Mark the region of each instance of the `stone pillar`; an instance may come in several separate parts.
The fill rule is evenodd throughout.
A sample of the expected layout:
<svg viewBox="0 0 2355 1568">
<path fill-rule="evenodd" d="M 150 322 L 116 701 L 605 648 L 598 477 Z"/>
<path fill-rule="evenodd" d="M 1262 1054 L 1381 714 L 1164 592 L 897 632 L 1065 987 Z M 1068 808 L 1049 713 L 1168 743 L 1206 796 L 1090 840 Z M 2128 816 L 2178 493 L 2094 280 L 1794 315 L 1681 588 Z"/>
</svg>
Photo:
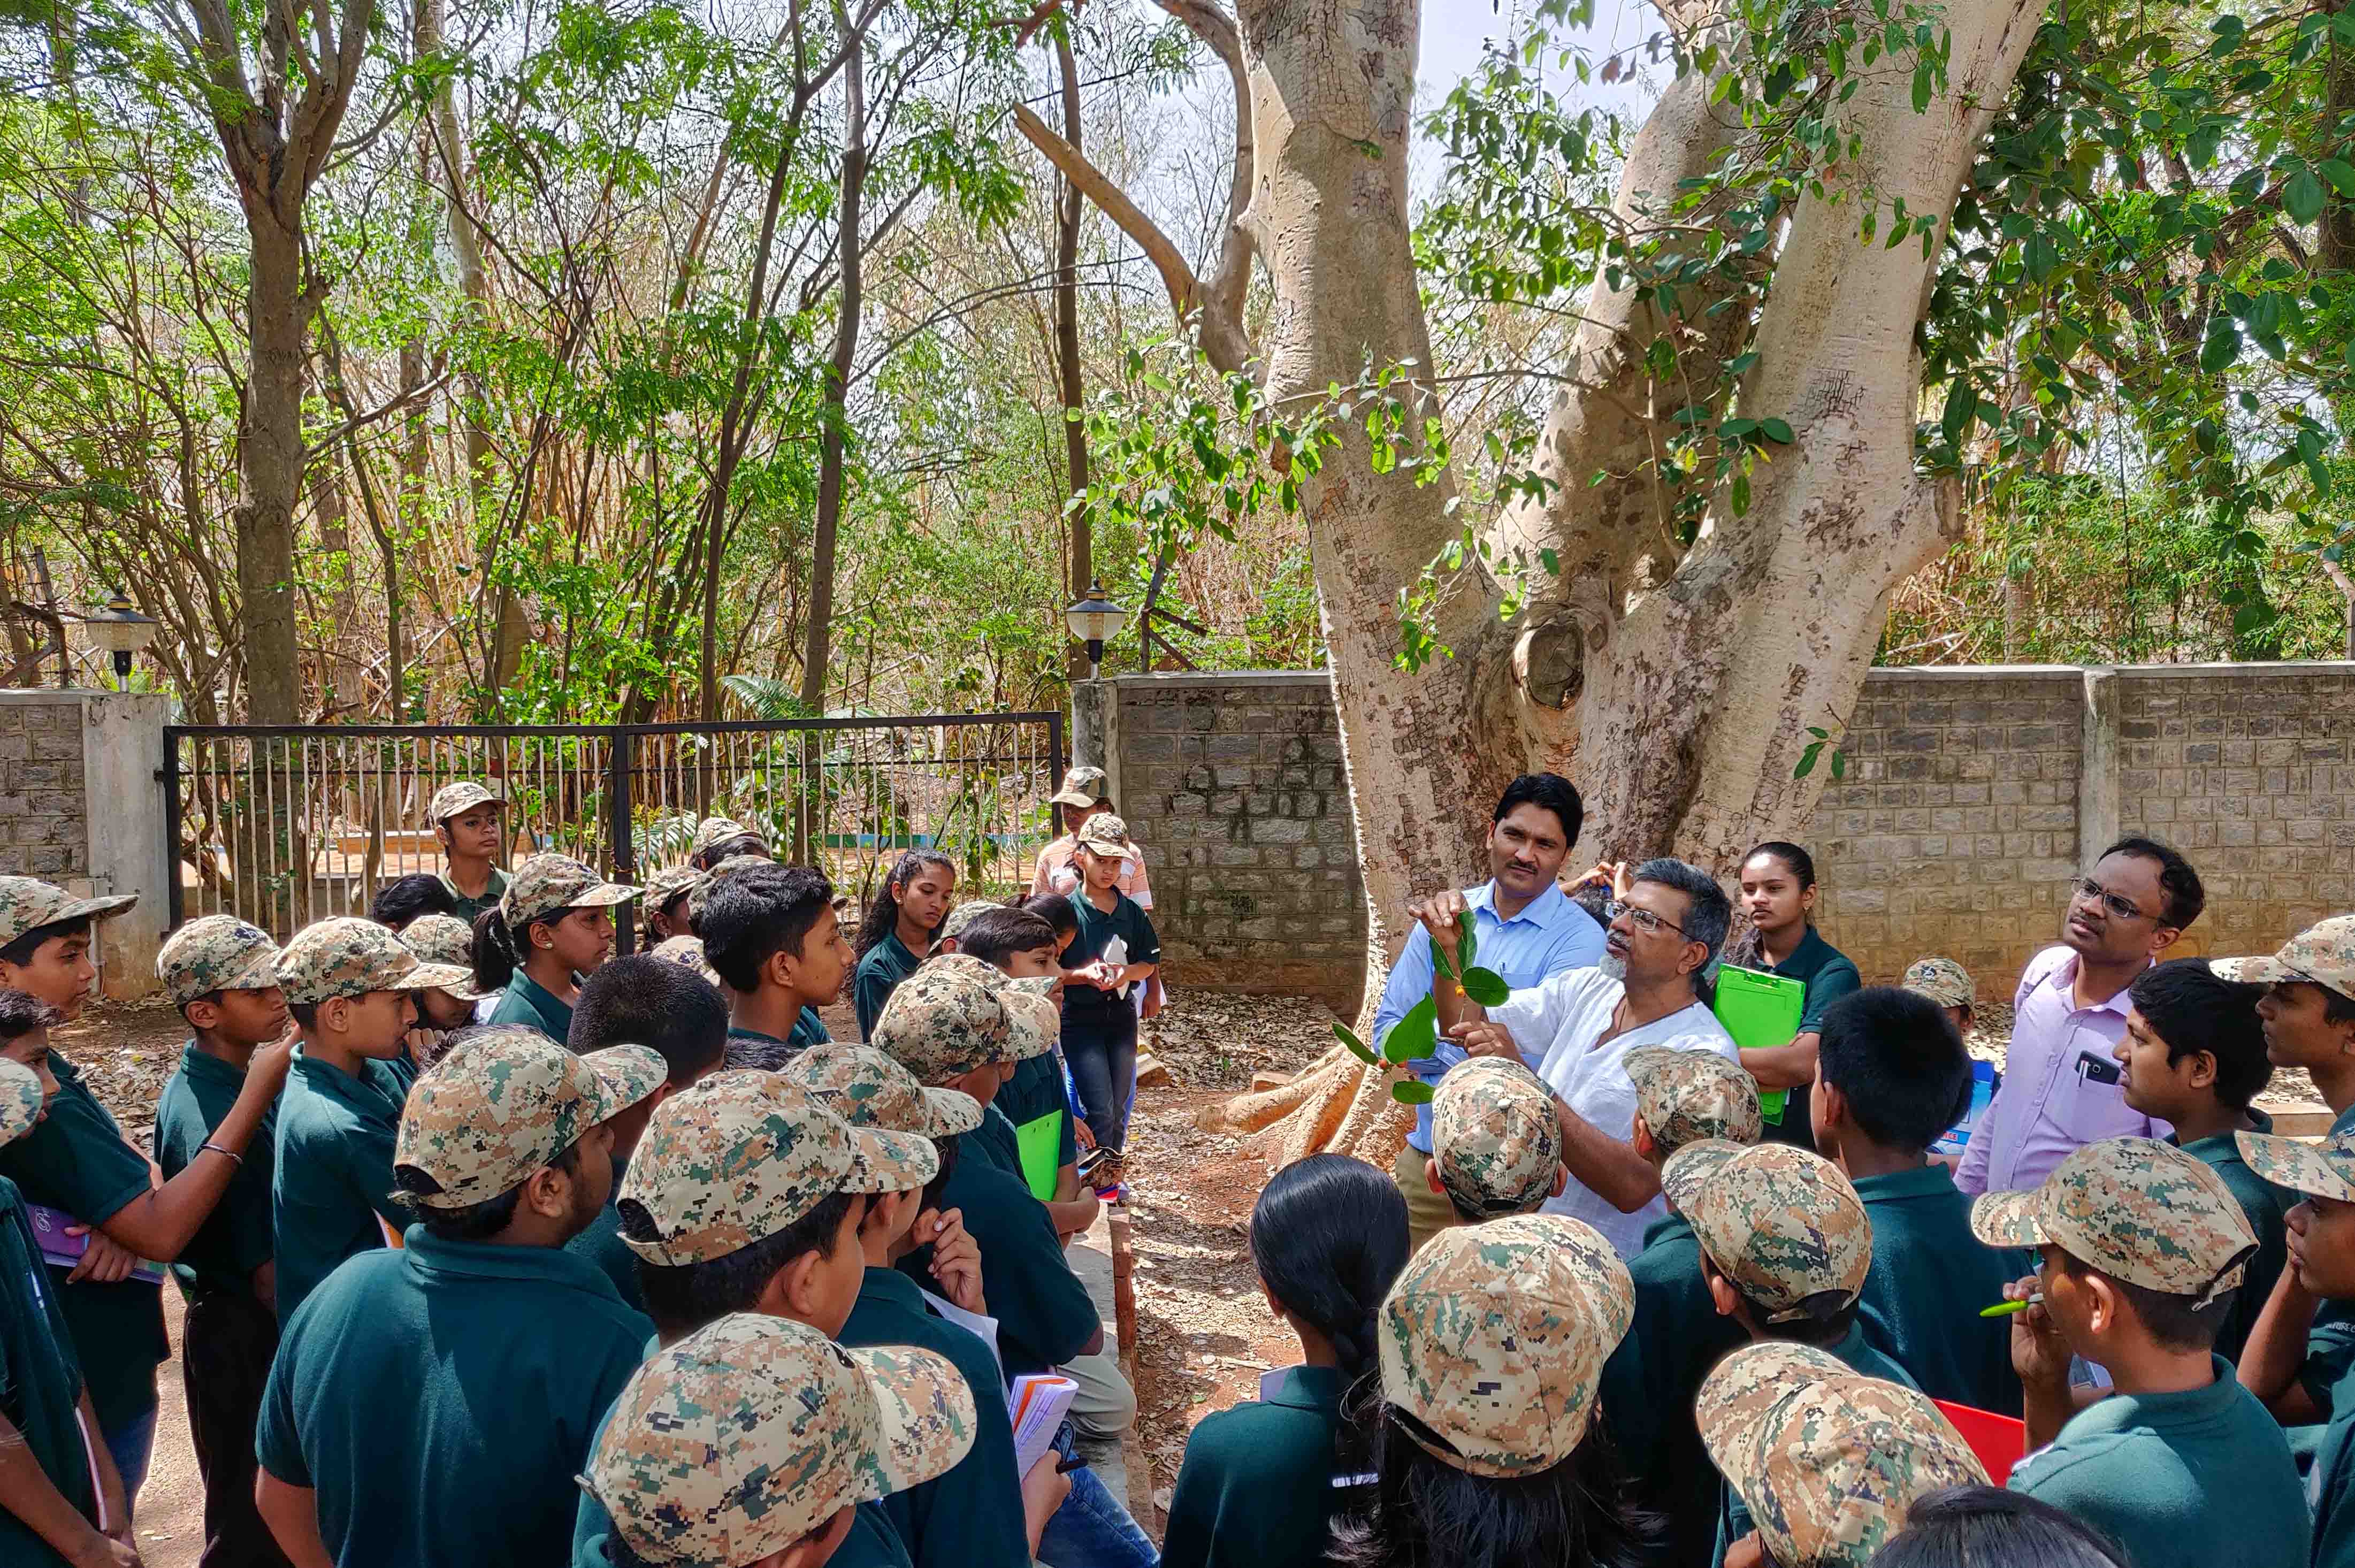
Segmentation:
<svg viewBox="0 0 2355 1568">
<path fill-rule="evenodd" d="M 1071 685 L 1071 765 L 1106 768 L 1107 742 L 1112 704 L 1110 682 L 1101 678 L 1074 681 Z"/>
<path fill-rule="evenodd" d="M 2088 870 L 2094 857 L 2120 837 L 2122 815 L 2120 739 L 2121 695 L 2120 671 L 2115 667 L 2091 667 L 2083 671 L 2083 707 L 2076 821 L 2076 869 Z"/>
</svg>

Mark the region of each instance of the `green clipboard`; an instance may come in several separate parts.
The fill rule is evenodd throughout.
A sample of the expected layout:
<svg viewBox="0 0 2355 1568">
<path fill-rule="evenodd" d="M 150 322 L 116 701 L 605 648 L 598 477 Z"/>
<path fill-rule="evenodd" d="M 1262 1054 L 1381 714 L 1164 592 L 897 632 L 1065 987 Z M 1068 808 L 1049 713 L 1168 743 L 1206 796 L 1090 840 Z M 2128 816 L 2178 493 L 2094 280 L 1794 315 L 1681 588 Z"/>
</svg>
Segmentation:
<svg viewBox="0 0 2355 1568">
<path fill-rule="evenodd" d="M 1752 1049 L 1786 1046 L 1797 1033 L 1805 1008 L 1806 987 L 1805 981 L 1728 965 L 1718 969 L 1714 1014 L 1739 1047 Z M 1764 1121 L 1780 1125 L 1785 1112 L 1788 1090 L 1761 1090 L 1759 1098 Z"/>
<path fill-rule="evenodd" d="M 1025 1181 L 1034 1196 L 1043 1202 L 1054 1199 L 1059 1177 L 1062 1116 L 1069 1113 L 1057 1109 L 1017 1127 L 1018 1147 Z"/>
</svg>

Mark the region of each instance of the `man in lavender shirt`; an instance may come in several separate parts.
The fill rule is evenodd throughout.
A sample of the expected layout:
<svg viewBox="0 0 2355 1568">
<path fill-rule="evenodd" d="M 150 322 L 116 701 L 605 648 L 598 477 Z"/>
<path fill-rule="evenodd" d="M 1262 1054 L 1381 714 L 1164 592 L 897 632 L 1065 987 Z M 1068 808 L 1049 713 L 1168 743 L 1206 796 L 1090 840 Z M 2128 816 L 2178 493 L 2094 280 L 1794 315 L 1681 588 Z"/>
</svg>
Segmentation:
<svg viewBox="0 0 2355 1568">
<path fill-rule="evenodd" d="M 2107 848 L 2088 874 L 2073 883 L 2060 945 L 2043 950 L 2027 965 L 2014 998 L 2015 1015 L 2002 1083 L 1971 1137 L 1955 1180 L 1966 1193 L 2034 1189 L 2073 1148 L 2117 1136 L 2165 1136 L 2171 1128 L 2127 1107 L 2113 1051 L 2126 1027 L 2128 984 L 2169 948 L 2200 912 L 2205 896 L 2196 870 L 2176 850 L 2150 839 L 2128 836 Z"/>
</svg>

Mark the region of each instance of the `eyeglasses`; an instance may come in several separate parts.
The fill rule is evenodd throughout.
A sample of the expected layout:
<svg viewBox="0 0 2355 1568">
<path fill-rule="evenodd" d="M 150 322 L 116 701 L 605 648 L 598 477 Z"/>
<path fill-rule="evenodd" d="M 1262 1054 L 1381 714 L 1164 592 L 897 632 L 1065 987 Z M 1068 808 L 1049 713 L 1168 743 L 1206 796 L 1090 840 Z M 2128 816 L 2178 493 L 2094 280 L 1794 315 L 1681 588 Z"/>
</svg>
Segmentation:
<svg viewBox="0 0 2355 1568">
<path fill-rule="evenodd" d="M 1604 910 L 1606 922 L 1614 922 L 1624 915 L 1641 932 L 1648 935 L 1657 935 L 1663 929 L 1683 934 L 1683 928 L 1649 911 L 1621 901 L 1613 900 L 1605 903 Z"/>
<path fill-rule="evenodd" d="M 2147 913 L 2125 896 L 2110 891 L 2090 878 L 2080 877 L 2073 882 L 2073 893 L 2077 900 L 2099 904 L 2112 915 L 2119 920 L 2145 920 L 2156 922 L 2161 918 L 2159 914 Z"/>
</svg>

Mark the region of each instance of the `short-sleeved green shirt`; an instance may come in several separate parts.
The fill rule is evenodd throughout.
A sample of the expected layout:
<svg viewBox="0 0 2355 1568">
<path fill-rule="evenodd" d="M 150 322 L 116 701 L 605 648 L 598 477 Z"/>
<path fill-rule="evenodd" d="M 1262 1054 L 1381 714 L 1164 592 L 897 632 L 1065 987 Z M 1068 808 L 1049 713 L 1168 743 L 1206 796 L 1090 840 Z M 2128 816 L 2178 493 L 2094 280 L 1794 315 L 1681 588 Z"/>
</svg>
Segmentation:
<svg viewBox="0 0 2355 1568">
<path fill-rule="evenodd" d="M 805 1007 L 797 1014 L 795 1023 L 784 1040 L 746 1027 L 731 1025 L 727 1034 L 726 1064 L 731 1068 L 776 1069 L 813 1045 L 828 1041 L 831 1038 L 815 1009 Z"/>
<path fill-rule="evenodd" d="M 266 1114 L 217 1206 L 176 1260 L 173 1269 L 185 1294 L 225 1293 L 252 1298 L 252 1274 L 272 1259 L 274 1250 L 272 1200 L 277 1109 L 274 1104 Z M 244 1072 L 200 1050 L 193 1040 L 185 1045 L 181 1061 L 159 1100 L 154 1134 L 155 1157 L 168 1180 L 187 1168 L 234 1105 L 246 1083 Z"/>
<path fill-rule="evenodd" d="M 540 1029 L 560 1043 L 567 1041 L 574 1008 L 545 989 L 517 967 L 485 1021 L 489 1024 L 518 1024 Z"/>
<path fill-rule="evenodd" d="M 1930 1396 L 2014 1417 L 2022 1413 L 2022 1392 L 2010 1360 L 2009 1319 L 1981 1319 L 1977 1309 L 2001 1299 L 2004 1287 L 2031 1269 L 2032 1259 L 1979 1244 L 1969 1228 L 1970 1199 L 1959 1191 L 1948 1168 L 1933 1163 L 1915 1169 L 1859 1179 L 1853 1184 L 1872 1225 L 1872 1258 L 1861 1296 L 1862 1310 Z"/>
<path fill-rule="evenodd" d="M 635 1255 L 623 1240 L 616 1196 L 611 1198 L 586 1229 L 567 1243 L 565 1250 L 593 1264 L 605 1276 L 622 1300 L 634 1311 L 647 1312 Z M 626 1173 L 627 1160 L 613 1159 L 612 1193 L 618 1196 Z"/>
<path fill-rule="evenodd" d="M 995 1355 L 975 1335 L 931 1313 L 916 1284 L 893 1269 L 868 1266 L 856 1305 L 837 1339 L 847 1346 L 910 1345 L 941 1353 L 955 1366 L 973 1391 L 977 1421 L 975 1441 L 965 1457 L 939 1477 L 886 1498 L 880 1504 L 916 1568 L 1025 1568 L 1030 1560 L 1012 1434 Z"/>
<path fill-rule="evenodd" d="M 1092 1301 L 1070 1265 L 1050 1216 L 1019 1176 L 1002 1168 L 998 1154 L 978 1131 L 958 1136 L 956 1164 L 943 1189 L 940 1206 L 962 1211 L 964 1225 L 980 1248 L 985 1295 L 999 1326 L 999 1353 L 1007 1376 L 1043 1371 L 1078 1356 L 1103 1326 Z M 931 1249 L 924 1246 L 900 1262 L 899 1269 L 920 1283 L 928 1281 Z"/>
<path fill-rule="evenodd" d="M 68 1503 L 95 1526 L 98 1520 L 89 1460 L 77 1414 L 83 1381 L 69 1329 L 14 1183 L 0 1178 L 0 1412 L 16 1429 L 34 1459 Z M 65 1568 L 65 1560 L 6 1509 L 0 1509 L 0 1562 L 24 1568 Z"/>
<path fill-rule="evenodd" d="M 1078 921 L 1078 934 L 1059 960 L 1065 969 L 1080 968 L 1098 959 L 1114 935 L 1124 940 L 1128 964 L 1158 964 L 1161 949 L 1156 928 L 1146 911 L 1124 894 L 1116 893 L 1114 906 L 1108 912 L 1098 909 L 1087 897 L 1083 888 L 1075 890 L 1067 897 Z M 1068 985 L 1061 991 L 1065 1023 L 1100 1024 L 1132 1007 L 1127 997 L 1091 987 Z"/>
<path fill-rule="evenodd" d="M 276 1159 L 272 1183 L 277 1315 L 283 1327 L 310 1293 L 345 1259 L 385 1244 L 387 1225 L 398 1232 L 413 1216 L 394 1200 L 393 1152 L 407 1085 L 401 1073 L 389 1062 L 366 1060 L 357 1079 L 327 1062 L 314 1061 L 297 1045 L 278 1110 Z"/>
<path fill-rule="evenodd" d="M 1832 1003 L 1862 988 L 1860 976 L 1854 963 L 1826 941 L 1812 924 L 1790 957 L 1779 965 L 1763 965 L 1764 973 L 1802 981 L 1806 987 L 1797 1034 L 1819 1032 L 1823 1015 Z M 1814 1149 L 1810 1097 L 1806 1085 L 1788 1091 L 1781 1121 L 1768 1121 L 1764 1128 L 1766 1140 Z"/>
<path fill-rule="evenodd" d="M 26 1201 L 59 1211 L 84 1224 L 100 1225 L 152 1188 L 149 1162 L 123 1140 L 119 1125 L 81 1082 L 78 1070 L 61 1052 L 51 1051 L 50 1063 L 60 1086 L 42 1122 L 0 1149 L 0 1175 L 15 1181 Z M 158 1281 L 132 1278 L 117 1284 L 66 1283 L 69 1269 L 51 1266 L 49 1282 L 63 1311 L 99 1423 L 110 1432 L 157 1407 L 154 1368 L 169 1355 Z"/>
<path fill-rule="evenodd" d="M 2312 1516 L 2312 1568 L 2355 1568 L 2355 1389 L 2340 1391 L 2332 1403 L 2337 1413 L 2321 1431 L 2319 1445 L 2306 1477 L 2307 1499 Z M 2311 1434 L 2316 1428 L 2296 1428 L 2298 1434 Z"/>
<path fill-rule="evenodd" d="M 1051 1052 L 1025 1060 L 1017 1065 L 1013 1077 L 998 1090 L 992 1105 L 1016 1128 L 1026 1127 L 1046 1117 L 1054 1117 L 1059 1130 L 1057 1168 L 1076 1164 L 1078 1154 L 1075 1131 L 1058 1056 Z"/>
<path fill-rule="evenodd" d="M 1273 1568 L 1323 1562 L 1332 1517 L 1354 1476 L 1337 1473 L 1336 1436 L 1343 1422 L 1344 1375 L 1338 1368 L 1303 1366 L 1266 1374 L 1258 1398 L 1205 1417 L 1189 1436 L 1171 1503 L 1162 1560 L 1165 1568 Z"/>
<path fill-rule="evenodd" d="M 1636 1302 L 1630 1329 L 1604 1365 L 1598 1398 L 1624 1466 L 1642 1504 L 1665 1520 L 1667 1530 L 1654 1561 L 1681 1568 L 1704 1562 L 1712 1547 L 1721 1482 L 1700 1435 L 1692 1413 L 1700 1385 L 1718 1360 L 1747 1339 L 1738 1322 L 1717 1312 L 1700 1269 L 1700 1246 L 1689 1223 L 1673 1213 L 1646 1228 L 1643 1250 L 1628 1262 Z"/>
<path fill-rule="evenodd" d="M 876 1022 L 896 987 L 916 970 L 922 960 L 901 943 L 895 933 L 889 933 L 861 956 L 857 966 L 854 988 L 854 1005 L 862 1040 L 872 1039 Z"/>
<path fill-rule="evenodd" d="M 1841 1340 L 1825 1348 L 1828 1353 L 1860 1375 L 1878 1379 L 1919 1391 L 1919 1384 L 1910 1372 L 1868 1338 L 1859 1322 L 1853 1322 Z M 1721 1500 L 1718 1536 L 1713 1562 L 1721 1568 L 1729 1548 L 1755 1529 L 1751 1512 L 1729 1482 L 1721 1485 Z"/>
<path fill-rule="evenodd" d="M 2203 1389 L 2159 1394 L 2114 1394 L 2076 1413 L 2050 1445 L 2022 1459 L 2008 1478 L 2009 1488 L 2063 1509 L 2118 1541 L 2137 1568 L 2306 1568 L 2310 1535 L 2306 1500 L 2286 1441 L 2276 1423 L 2237 1381 L 2231 1363 L 2213 1357 L 2214 1381 Z"/>
<path fill-rule="evenodd" d="M 318 1287 L 288 1324 L 265 1391 L 255 1442 L 261 1466 L 289 1485 L 314 1488 L 321 1538 L 340 1568 L 409 1568 L 426 1563 L 560 1563 L 570 1552 L 579 1492 L 573 1479 L 584 1468 L 593 1431 L 639 1363 L 653 1325 L 620 1301 L 597 1268 L 562 1250 L 444 1242 L 417 1225 L 408 1230 L 403 1249 L 360 1257 Z"/>
<path fill-rule="evenodd" d="M 826 1568 L 912 1568 L 907 1554 L 879 1504 L 863 1502 L 857 1507 L 851 1529 L 827 1562 Z M 610 1523 L 607 1520 L 603 1528 L 580 1543 L 571 1560 L 572 1568 L 611 1568 L 616 1560 L 609 1549 Z"/>
<path fill-rule="evenodd" d="M 2248 1260 L 2243 1280 L 2232 1299 L 2213 1348 L 2216 1353 L 2235 1364 L 2258 1316 L 2286 1264 L 2286 1215 L 2299 1199 L 2257 1176 L 2242 1158 L 2233 1135 L 2227 1133 L 2178 1146 L 2210 1167 L 2225 1184 L 2243 1211 L 2258 1241 L 2258 1249 Z M 2255 1132 L 2269 1132 L 2273 1123 L 2263 1112 L 2250 1111 Z"/>
<path fill-rule="evenodd" d="M 459 889 L 445 871 L 436 876 L 454 901 L 453 913 L 471 927 L 481 913 L 498 905 L 509 881 L 504 871 L 494 866 L 484 894 L 478 898 L 471 897 Z"/>
</svg>

